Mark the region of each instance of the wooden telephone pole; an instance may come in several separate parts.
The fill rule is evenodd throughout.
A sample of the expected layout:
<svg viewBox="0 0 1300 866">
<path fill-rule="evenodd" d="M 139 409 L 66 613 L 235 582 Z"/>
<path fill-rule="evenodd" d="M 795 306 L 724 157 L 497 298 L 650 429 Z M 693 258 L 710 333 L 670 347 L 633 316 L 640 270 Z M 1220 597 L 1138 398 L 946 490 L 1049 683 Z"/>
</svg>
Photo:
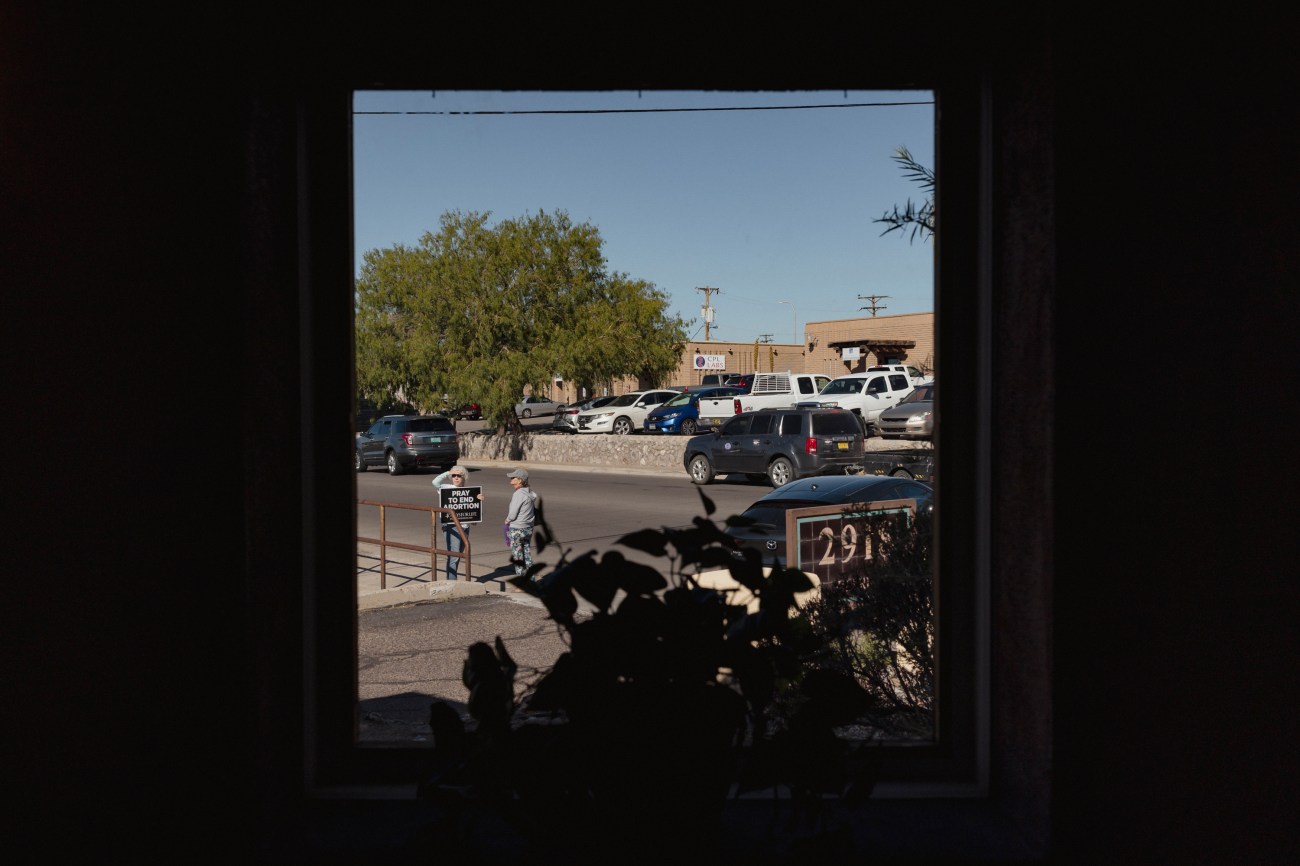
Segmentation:
<svg viewBox="0 0 1300 866">
<path fill-rule="evenodd" d="M 870 301 L 870 307 L 864 306 L 859 309 L 870 309 L 872 317 L 876 316 L 878 310 L 888 309 L 882 305 L 878 306 L 877 302 L 891 296 L 867 295 L 868 296 L 858 295 L 858 299 Z"/>
<path fill-rule="evenodd" d="M 710 304 L 709 298 L 712 293 L 721 291 L 717 288 L 713 287 L 697 287 L 696 291 L 704 292 L 705 296 L 705 301 L 701 313 L 705 326 L 705 342 L 709 342 L 710 338 L 710 331 L 713 320 L 713 309 Z"/>
</svg>

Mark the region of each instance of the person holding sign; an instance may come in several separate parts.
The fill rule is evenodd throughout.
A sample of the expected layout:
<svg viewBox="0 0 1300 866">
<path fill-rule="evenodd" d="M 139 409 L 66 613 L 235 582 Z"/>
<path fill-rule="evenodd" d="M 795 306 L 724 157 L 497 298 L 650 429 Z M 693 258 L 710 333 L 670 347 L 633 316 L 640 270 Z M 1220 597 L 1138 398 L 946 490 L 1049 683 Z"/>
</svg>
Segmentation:
<svg viewBox="0 0 1300 866">
<path fill-rule="evenodd" d="M 467 470 L 462 466 L 457 465 L 434 478 L 432 484 L 439 492 L 439 507 L 454 509 L 467 539 L 472 524 L 481 521 L 481 502 L 485 499 L 480 487 L 466 487 Z M 447 551 L 461 552 L 464 547 L 461 536 L 451 515 L 443 514 L 442 518 Z M 446 580 L 457 581 L 460 557 L 448 555 Z"/>
</svg>

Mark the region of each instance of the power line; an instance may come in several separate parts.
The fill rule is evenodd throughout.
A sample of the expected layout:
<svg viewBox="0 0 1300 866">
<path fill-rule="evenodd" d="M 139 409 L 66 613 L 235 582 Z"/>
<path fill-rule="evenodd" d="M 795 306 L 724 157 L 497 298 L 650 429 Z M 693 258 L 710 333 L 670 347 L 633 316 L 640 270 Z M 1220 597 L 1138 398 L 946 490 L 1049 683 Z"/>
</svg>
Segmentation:
<svg viewBox="0 0 1300 866">
<path fill-rule="evenodd" d="M 443 116 L 520 115 L 577 115 L 647 113 L 670 113 L 736 111 L 760 111 L 855 108 L 934 105 L 932 101 L 878 102 L 843 104 L 794 105 L 778 106 L 751 106 L 679 108 L 604 109 L 516 110 L 481 110 L 447 111 L 420 110 L 416 111 L 354 111 L 352 115 L 439 115 Z"/>
</svg>

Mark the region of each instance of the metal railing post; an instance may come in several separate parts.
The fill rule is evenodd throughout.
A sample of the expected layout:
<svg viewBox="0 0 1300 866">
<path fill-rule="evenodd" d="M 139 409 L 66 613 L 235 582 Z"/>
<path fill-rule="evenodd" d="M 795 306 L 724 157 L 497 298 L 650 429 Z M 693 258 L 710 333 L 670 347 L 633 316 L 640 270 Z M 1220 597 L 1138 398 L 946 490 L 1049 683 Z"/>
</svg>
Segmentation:
<svg viewBox="0 0 1300 866">
<path fill-rule="evenodd" d="M 434 514 L 449 514 L 462 543 L 462 547 L 457 558 L 463 560 L 465 579 L 472 579 L 472 547 L 464 527 L 455 511 L 450 509 L 357 499 L 357 505 L 376 506 L 379 510 L 379 538 L 371 538 L 357 534 L 357 542 L 377 543 L 379 548 L 380 570 L 380 590 L 387 590 L 387 548 L 391 546 L 402 549 L 427 553 L 430 557 L 430 583 L 438 579 L 438 554 L 449 556 L 457 551 L 445 550 L 437 546 L 437 533 L 441 524 L 435 519 Z M 395 541 L 390 544 L 387 540 L 386 529 L 386 511 L 389 506 L 417 511 L 428 511 L 431 517 L 430 530 L 430 542 L 427 547 Z"/>
</svg>

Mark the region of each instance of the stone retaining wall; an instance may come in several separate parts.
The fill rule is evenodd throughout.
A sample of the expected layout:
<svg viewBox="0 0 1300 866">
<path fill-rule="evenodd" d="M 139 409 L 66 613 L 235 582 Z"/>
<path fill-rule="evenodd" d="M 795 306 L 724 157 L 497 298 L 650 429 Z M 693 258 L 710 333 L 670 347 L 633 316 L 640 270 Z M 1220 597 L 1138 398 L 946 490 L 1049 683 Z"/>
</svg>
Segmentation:
<svg viewBox="0 0 1300 866">
<path fill-rule="evenodd" d="M 604 434 L 583 435 L 545 432 L 510 435 L 474 431 L 460 434 L 461 459 L 545 464 L 550 463 L 631 467 L 677 471 L 684 471 L 682 460 L 684 448 L 690 437 L 636 435 L 620 436 Z"/>
<path fill-rule="evenodd" d="M 485 431 L 471 431 L 460 434 L 461 459 L 544 464 L 548 463 L 631 467 L 685 472 L 682 460 L 688 436 L 647 435 L 572 434 L 545 432 L 500 435 Z M 874 438 L 867 440 L 867 451 L 929 448 L 931 443 Z"/>
</svg>

